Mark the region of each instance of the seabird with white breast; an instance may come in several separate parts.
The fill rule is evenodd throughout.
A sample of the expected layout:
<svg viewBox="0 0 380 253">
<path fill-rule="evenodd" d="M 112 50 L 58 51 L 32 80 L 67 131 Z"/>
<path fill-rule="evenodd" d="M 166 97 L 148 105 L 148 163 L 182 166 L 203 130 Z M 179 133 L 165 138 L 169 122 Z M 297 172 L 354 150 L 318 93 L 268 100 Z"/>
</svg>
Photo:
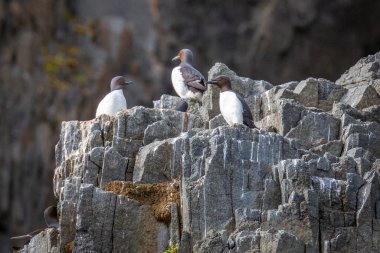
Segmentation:
<svg viewBox="0 0 380 253">
<path fill-rule="evenodd" d="M 100 116 L 100 115 L 104 114 L 112 116 L 115 116 L 117 112 L 123 110 L 127 109 L 127 102 L 124 93 L 127 86 L 128 85 L 134 83 L 132 82 L 127 80 L 125 77 L 121 76 L 116 76 L 111 80 L 110 89 L 111 91 L 102 99 L 98 105 L 96 112 L 96 117 Z"/>
<path fill-rule="evenodd" d="M 222 75 L 207 82 L 207 84 L 212 84 L 216 85 L 220 88 L 220 92 L 219 105 L 221 113 L 224 118 L 229 125 L 232 126 L 236 124 L 243 124 L 251 128 L 255 127 L 251 111 L 249 107 L 242 97 L 238 94 L 232 90 L 230 78 L 226 76 Z"/>
<path fill-rule="evenodd" d="M 193 58 L 193 54 L 191 50 L 187 49 L 182 49 L 177 56 L 175 56 L 171 61 L 180 60 L 180 64 L 172 70 L 171 78 L 173 86 L 177 94 L 182 98 L 193 98 L 200 99 L 203 93 L 207 89 L 206 85 L 206 81 L 203 75 L 196 69 L 192 66 Z"/>
</svg>

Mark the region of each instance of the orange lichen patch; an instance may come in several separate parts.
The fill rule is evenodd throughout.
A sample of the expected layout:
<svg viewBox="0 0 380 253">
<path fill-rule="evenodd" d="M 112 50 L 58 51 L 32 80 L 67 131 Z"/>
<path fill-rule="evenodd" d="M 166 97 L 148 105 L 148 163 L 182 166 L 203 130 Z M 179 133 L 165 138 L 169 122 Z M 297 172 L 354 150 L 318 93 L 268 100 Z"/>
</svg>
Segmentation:
<svg viewBox="0 0 380 253">
<path fill-rule="evenodd" d="M 72 253 L 74 249 L 74 241 L 72 241 L 68 243 L 65 245 L 65 253 Z"/>
<path fill-rule="evenodd" d="M 170 213 L 169 203 L 171 202 L 175 203 L 179 206 L 180 196 L 178 182 L 176 180 L 165 183 L 149 184 L 135 184 L 129 181 L 115 181 L 111 182 L 104 187 L 104 191 L 111 191 L 116 194 L 126 196 L 131 199 L 138 201 L 141 205 L 149 205 L 152 207 L 154 215 L 157 220 L 161 222 L 170 223 L 171 218 Z"/>
</svg>

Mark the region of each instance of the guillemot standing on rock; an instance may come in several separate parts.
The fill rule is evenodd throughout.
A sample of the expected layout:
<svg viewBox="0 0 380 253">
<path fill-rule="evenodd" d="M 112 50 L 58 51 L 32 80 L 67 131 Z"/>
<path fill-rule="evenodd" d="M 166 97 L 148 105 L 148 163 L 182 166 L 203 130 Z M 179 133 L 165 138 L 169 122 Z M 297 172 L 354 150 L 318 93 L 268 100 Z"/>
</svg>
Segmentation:
<svg viewBox="0 0 380 253">
<path fill-rule="evenodd" d="M 102 114 L 106 114 L 111 116 L 115 116 L 117 112 L 123 110 L 127 109 L 127 102 L 124 93 L 126 86 L 133 83 L 133 82 L 127 80 L 125 77 L 121 76 L 115 76 L 111 81 L 110 88 L 111 92 L 106 95 L 101 101 L 98 105 L 96 112 L 96 117 L 97 117 Z"/>
<path fill-rule="evenodd" d="M 244 124 L 251 128 L 255 127 L 253 120 L 252 114 L 247 104 L 241 96 L 233 91 L 231 87 L 231 82 L 229 77 L 222 75 L 207 82 L 207 84 L 212 84 L 216 85 L 220 88 L 220 92 L 219 105 L 221 113 L 228 124 L 232 126 L 235 124 Z"/>
<path fill-rule="evenodd" d="M 171 61 L 179 60 L 181 61 L 180 65 L 176 67 L 172 70 L 171 78 L 173 86 L 177 94 L 182 98 L 195 98 L 200 99 L 203 92 L 207 89 L 206 85 L 206 81 L 203 75 L 196 69 L 192 65 L 193 58 L 193 54 L 191 50 L 187 49 L 182 49 L 177 56 L 175 56 Z"/>
</svg>

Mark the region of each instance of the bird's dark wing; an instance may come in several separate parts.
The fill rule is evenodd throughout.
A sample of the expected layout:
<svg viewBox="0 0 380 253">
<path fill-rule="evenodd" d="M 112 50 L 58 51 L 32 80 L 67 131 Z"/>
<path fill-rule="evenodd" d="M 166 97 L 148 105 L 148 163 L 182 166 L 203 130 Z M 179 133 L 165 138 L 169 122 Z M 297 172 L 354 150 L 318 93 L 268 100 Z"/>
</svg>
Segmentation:
<svg viewBox="0 0 380 253">
<path fill-rule="evenodd" d="M 243 109 L 243 123 L 249 127 L 252 128 L 256 127 L 255 126 L 253 120 L 252 114 L 250 109 L 248 105 L 245 101 L 240 95 L 236 93 L 237 98 L 238 98 L 242 105 Z"/>
<path fill-rule="evenodd" d="M 207 88 L 199 82 L 197 81 L 191 81 L 193 82 L 188 82 L 187 84 L 189 89 L 194 92 L 197 91 L 204 92 Z"/>
<path fill-rule="evenodd" d="M 180 69 L 185 85 L 187 85 L 190 90 L 194 92 L 203 92 L 207 89 L 206 86 L 206 81 L 202 74 L 197 70 L 190 65 L 188 64 L 181 64 L 181 68 Z"/>
</svg>

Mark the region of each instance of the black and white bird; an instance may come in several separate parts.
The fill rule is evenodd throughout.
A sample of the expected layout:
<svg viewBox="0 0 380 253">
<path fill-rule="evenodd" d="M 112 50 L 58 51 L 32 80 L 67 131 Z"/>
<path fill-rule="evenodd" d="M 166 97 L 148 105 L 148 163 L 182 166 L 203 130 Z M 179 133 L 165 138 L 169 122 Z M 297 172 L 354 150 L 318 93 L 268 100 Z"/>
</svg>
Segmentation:
<svg viewBox="0 0 380 253">
<path fill-rule="evenodd" d="M 172 59 L 172 61 L 180 60 L 180 64 L 172 70 L 171 78 L 173 86 L 177 94 L 182 98 L 193 98 L 200 99 L 203 92 L 207 89 L 206 85 L 206 81 L 203 75 L 196 69 L 192 66 L 193 58 L 193 54 L 191 50 L 187 49 L 182 49 L 177 56 Z"/>
<path fill-rule="evenodd" d="M 237 124 L 243 124 L 251 128 L 255 127 L 253 120 L 252 114 L 249 107 L 242 97 L 238 94 L 233 91 L 231 87 L 231 82 L 229 77 L 222 75 L 207 82 L 207 84 L 212 84 L 216 85 L 220 88 L 220 92 L 219 105 L 221 113 L 226 121 L 230 126 Z"/>
<path fill-rule="evenodd" d="M 117 112 L 123 110 L 127 109 L 127 102 L 124 93 L 127 86 L 128 85 L 134 83 L 132 82 L 127 80 L 125 77 L 121 76 L 116 76 L 111 80 L 110 89 L 111 91 L 102 99 L 98 105 L 96 112 L 96 117 L 101 116 L 99 115 L 106 114 L 111 116 L 115 116 Z"/>
</svg>

